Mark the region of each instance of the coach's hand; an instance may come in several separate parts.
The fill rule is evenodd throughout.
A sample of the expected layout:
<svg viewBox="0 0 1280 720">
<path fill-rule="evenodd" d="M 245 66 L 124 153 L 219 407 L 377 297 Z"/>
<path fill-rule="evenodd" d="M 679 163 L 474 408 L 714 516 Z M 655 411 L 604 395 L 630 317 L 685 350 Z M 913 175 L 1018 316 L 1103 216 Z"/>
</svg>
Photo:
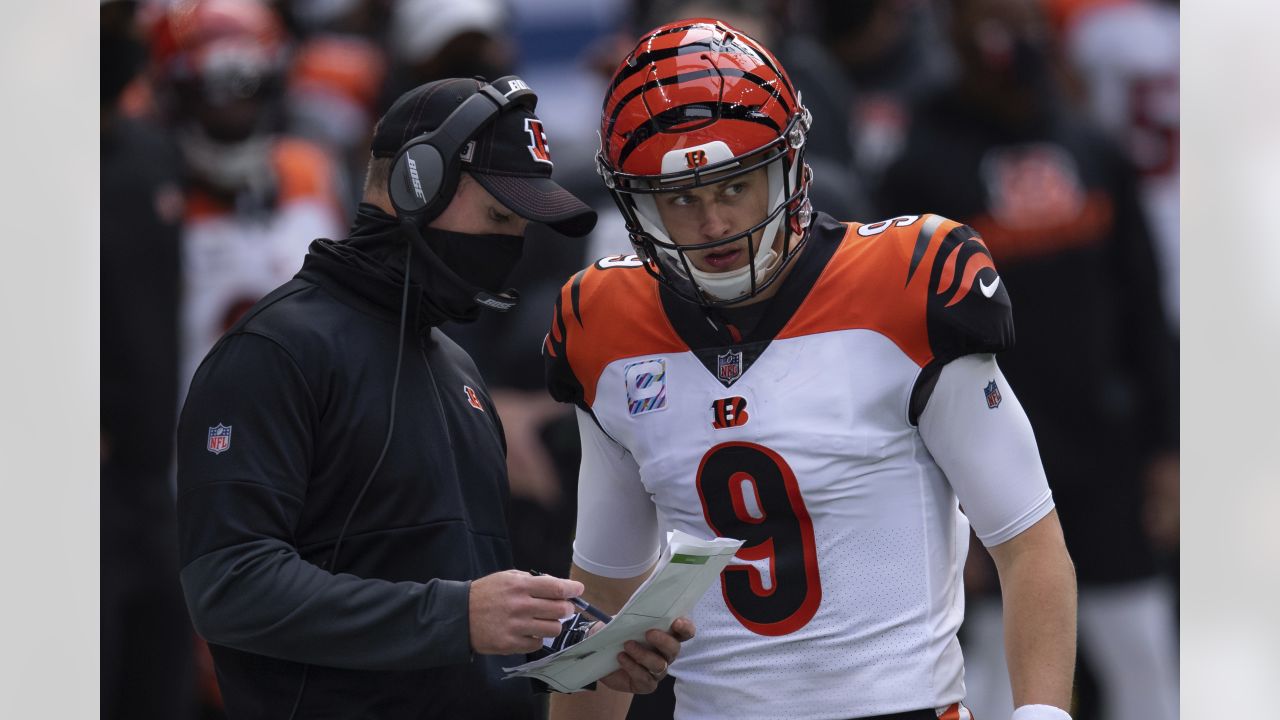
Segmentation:
<svg viewBox="0 0 1280 720">
<path fill-rule="evenodd" d="M 694 637 L 696 629 L 692 621 L 684 616 L 675 620 L 668 632 L 652 629 L 645 634 L 647 645 L 632 641 L 625 642 L 624 651 L 618 655 L 620 669 L 600 679 L 601 683 L 612 690 L 638 694 L 652 693 L 667 673 L 670 664 L 678 655 L 681 643 Z M 603 625 L 596 625 L 592 634 Z"/>
<path fill-rule="evenodd" d="M 567 599 L 581 594 L 585 589 L 581 582 L 543 575 L 538 577 L 518 570 L 505 570 L 471 582 L 469 600 L 469 627 L 472 650 L 480 654 L 513 654 L 534 652 L 542 647 L 542 638 L 557 636 L 561 630 L 560 619 L 575 612 L 575 608 Z"/>
</svg>

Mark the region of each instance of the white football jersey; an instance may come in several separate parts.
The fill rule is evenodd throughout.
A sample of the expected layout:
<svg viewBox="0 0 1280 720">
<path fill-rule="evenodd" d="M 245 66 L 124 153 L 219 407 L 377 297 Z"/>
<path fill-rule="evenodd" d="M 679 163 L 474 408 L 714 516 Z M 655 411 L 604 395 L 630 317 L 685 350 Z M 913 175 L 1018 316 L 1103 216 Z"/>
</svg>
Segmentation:
<svg viewBox="0 0 1280 720">
<path fill-rule="evenodd" d="M 332 182 L 334 167 L 318 147 L 296 139 L 279 139 L 272 148 L 272 158 L 279 185 L 278 207 L 260 217 L 245 217 L 200 195 L 190 198 L 181 243 L 183 295 L 181 319 L 180 389 L 183 397 L 192 376 L 207 352 L 247 309 L 272 290 L 292 277 L 300 268 L 310 242 L 319 237 L 337 237 L 342 233 L 341 216 Z"/>
<path fill-rule="evenodd" d="M 653 563 L 665 530 L 745 539 L 744 547 L 692 613 L 698 631 L 673 664 L 679 718 L 848 718 L 948 706 L 963 699 L 963 665 L 956 634 L 963 618 L 963 572 L 970 520 L 986 545 L 1003 543 L 1050 512 L 1052 502 L 1029 427 L 991 355 L 1013 341 L 1009 301 L 984 244 L 970 229 L 936 216 L 898 218 L 873 225 L 839 224 L 820 214 L 799 260 L 758 325 L 745 336 L 709 320 L 701 309 L 667 295 L 634 258 L 607 258 L 575 276 L 563 289 L 545 349 L 551 393 L 580 407 L 583 459 L 574 563 L 591 573 L 620 578 L 639 576 Z M 922 377 L 937 383 L 927 406 L 912 401 Z"/>
</svg>

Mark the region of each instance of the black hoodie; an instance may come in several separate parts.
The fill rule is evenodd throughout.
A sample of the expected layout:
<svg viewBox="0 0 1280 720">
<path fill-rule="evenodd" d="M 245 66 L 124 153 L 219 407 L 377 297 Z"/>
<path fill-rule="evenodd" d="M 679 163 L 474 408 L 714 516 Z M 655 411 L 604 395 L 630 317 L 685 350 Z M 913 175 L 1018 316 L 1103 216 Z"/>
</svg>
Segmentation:
<svg viewBox="0 0 1280 720">
<path fill-rule="evenodd" d="M 505 511 L 508 497 L 503 433 L 495 411 L 471 358 L 438 330 L 421 286 L 411 282 L 392 433 L 385 458 L 350 520 L 336 563 L 331 563 L 335 542 L 386 442 L 397 363 L 405 246 L 395 219 L 363 205 L 350 240 L 315 240 L 297 277 L 259 302 L 209 353 L 194 377 L 178 428 L 178 505 L 183 588 L 195 627 L 209 641 L 229 718 L 288 718 L 301 692 L 296 718 L 523 718 L 537 716 L 531 686 L 524 680 L 501 681 L 501 667 L 523 663 L 524 657 L 471 656 L 468 622 L 469 581 L 511 566 Z"/>
</svg>

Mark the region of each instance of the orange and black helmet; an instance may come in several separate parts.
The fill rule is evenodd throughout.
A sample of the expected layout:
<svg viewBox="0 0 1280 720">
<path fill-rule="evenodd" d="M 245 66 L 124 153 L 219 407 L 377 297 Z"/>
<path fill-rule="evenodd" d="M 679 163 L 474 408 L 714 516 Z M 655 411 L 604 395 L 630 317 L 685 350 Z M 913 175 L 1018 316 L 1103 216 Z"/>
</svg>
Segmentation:
<svg viewBox="0 0 1280 720">
<path fill-rule="evenodd" d="M 179 85 L 196 85 L 214 104 L 256 93 L 264 82 L 279 82 L 286 63 L 287 39 L 283 25 L 266 3 L 261 0 L 182 0 L 169 6 L 152 25 L 150 35 L 152 65 L 161 82 Z"/>
<path fill-rule="evenodd" d="M 770 51 L 742 32 L 714 19 L 689 19 L 666 24 L 645 34 L 616 70 L 603 105 L 597 167 L 624 216 L 633 245 L 651 273 L 683 298 L 710 306 L 738 302 L 765 289 L 800 250 L 811 214 L 807 196 L 810 174 L 802 159 L 811 117 L 781 65 Z M 768 168 L 770 205 L 766 217 L 745 232 L 699 245 L 675 245 L 657 214 L 653 195 L 714 184 L 762 168 Z M 710 274 L 694 268 L 684 253 L 736 242 L 763 228 L 765 241 L 758 253 L 750 242 L 751 260 L 740 272 Z M 780 252 L 769 243 L 784 228 Z"/>
</svg>

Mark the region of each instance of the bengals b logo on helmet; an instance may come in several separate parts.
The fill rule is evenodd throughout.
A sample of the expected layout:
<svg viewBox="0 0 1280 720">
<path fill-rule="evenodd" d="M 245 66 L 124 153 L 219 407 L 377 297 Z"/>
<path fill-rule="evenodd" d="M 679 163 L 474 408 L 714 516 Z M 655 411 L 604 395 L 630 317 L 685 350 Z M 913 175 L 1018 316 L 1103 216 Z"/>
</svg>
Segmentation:
<svg viewBox="0 0 1280 720">
<path fill-rule="evenodd" d="M 701 149 L 690 151 L 685 153 L 686 162 L 689 169 L 693 169 L 708 164 L 706 151 Z"/>
</svg>

